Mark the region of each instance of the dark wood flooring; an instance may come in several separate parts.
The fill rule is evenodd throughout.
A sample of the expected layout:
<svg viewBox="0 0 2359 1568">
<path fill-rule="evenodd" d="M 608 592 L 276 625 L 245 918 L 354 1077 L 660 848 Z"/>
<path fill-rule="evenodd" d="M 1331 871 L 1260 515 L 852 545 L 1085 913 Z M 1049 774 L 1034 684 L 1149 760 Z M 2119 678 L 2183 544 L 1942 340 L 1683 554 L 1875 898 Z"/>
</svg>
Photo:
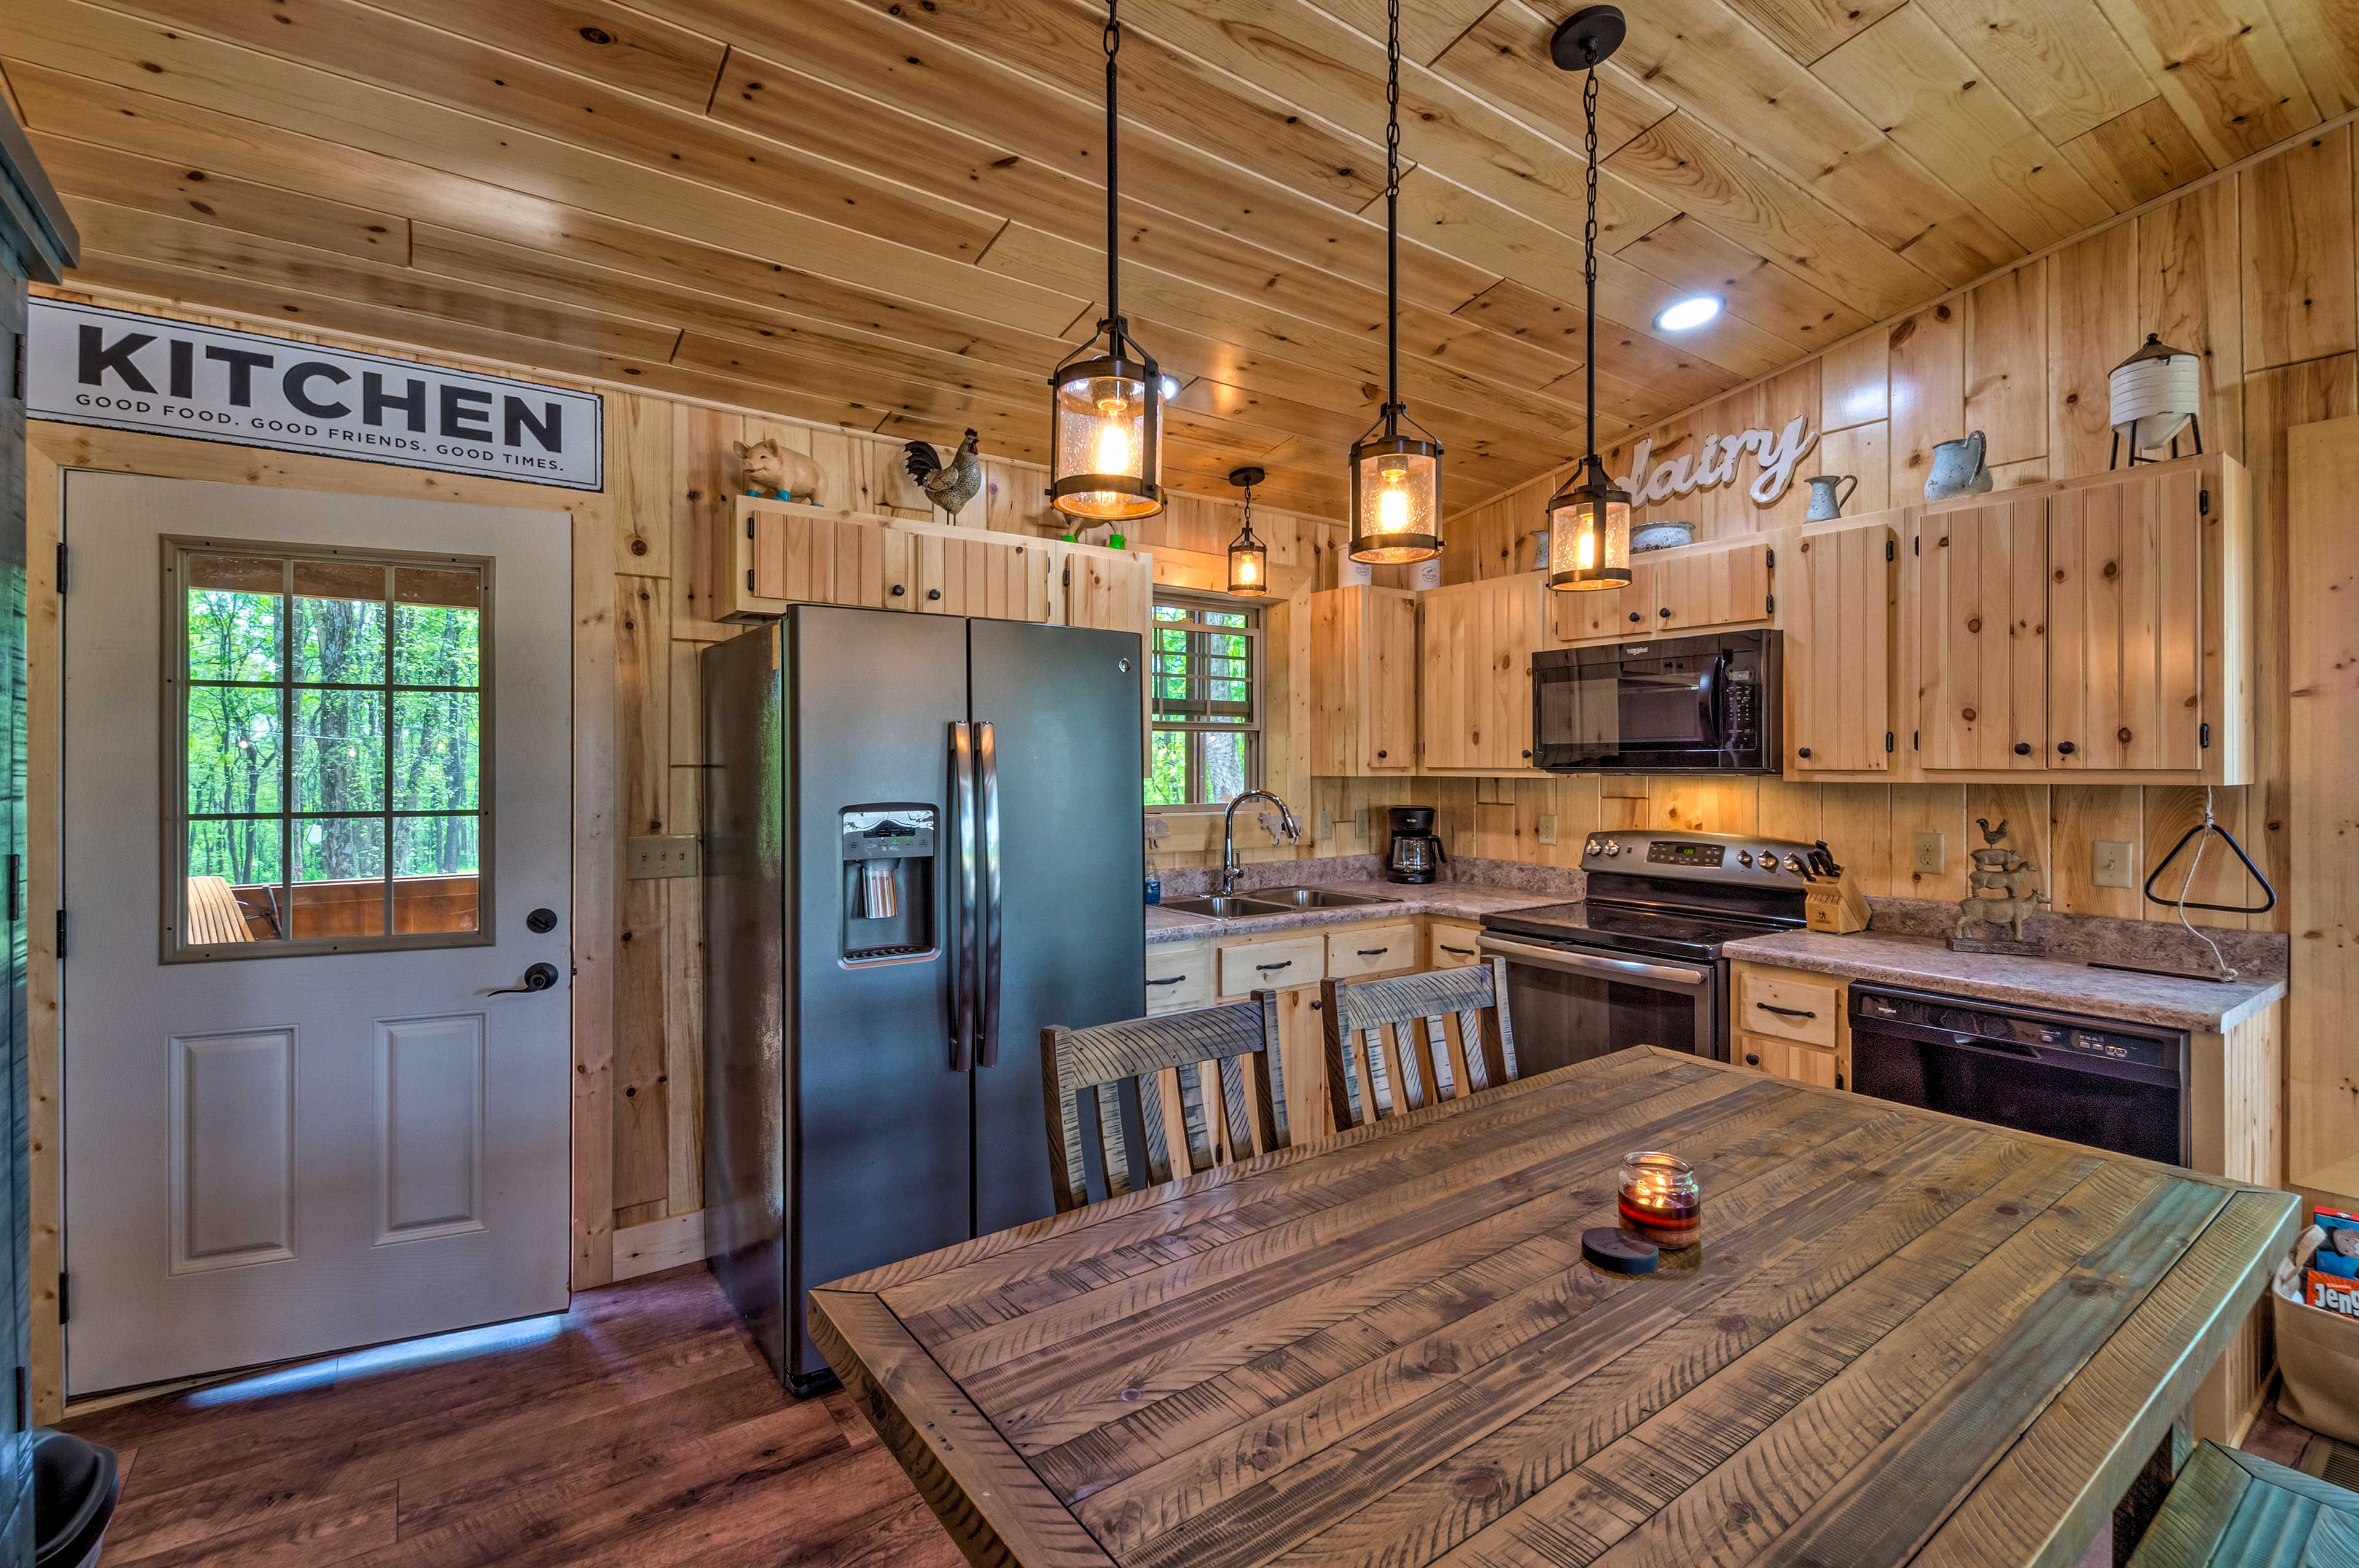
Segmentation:
<svg viewBox="0 0 2359 1568">
<path fill-rule="evenodd" d="M 107 1568 L 235 1563 L 249 1568 L 599 1565 L 797 1568 L 951 1568 L 963 1561 L 888 1454 L 842 1394 L 797 1403 L 772 1379 L 709 1274 L 698 1266 L 582 1294 L 563 1317 L 526 1326 L 476 1354 L 427 1362 L 362 1354 L 108 1411 L 70 1422 L 69 1429 L 117 1448 L 126 1467 L 123 1500 L 103 1552 Z"/>
</svg>

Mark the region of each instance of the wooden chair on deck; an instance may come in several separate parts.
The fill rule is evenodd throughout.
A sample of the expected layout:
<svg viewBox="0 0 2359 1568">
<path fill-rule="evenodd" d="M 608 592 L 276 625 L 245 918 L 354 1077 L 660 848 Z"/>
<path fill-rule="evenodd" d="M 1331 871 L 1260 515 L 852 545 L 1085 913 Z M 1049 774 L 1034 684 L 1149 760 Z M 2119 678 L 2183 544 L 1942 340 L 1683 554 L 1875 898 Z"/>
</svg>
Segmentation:
<svg viewBox="0 0 2359 1568">
<path fill-rule="evenodd" d="M 231 884 L 221 875 L 201 875 L 187 878 L 187 940 L 192 945 L 248 942 L 252 937 L 246 918 Z"/>
<path fill-rule="evenodd" d="M 1334 1120 L 1342 1131 L 1518 1077 L 1503 960 L 1495 958 L 1476 965 L 1355 981 L 1330 979 L 1321 982 L 1326 1073 Z M 1452 1033 L 1464 1071 L 1463 1091 L 1453 1068 Z"/>
<path fill-rule="evenodd" d="M 1174 1076 L 1188 1164 L 1182 1175 L 1230 1162 L 1288 1145 L 1276 992 L 1256 990 L 1252 1000 L 1075 1030 L 1054 1026 L 1043 1030 L 1041 1057 L 1052 1180 L 1060 1213 L 1090 1204 L 1081 1090 L 1093 1090 L 1091 1108 L 1108 1197 L 1174 1179 L 1167 1129 L 1165 1074 Z M 1215 1130 L 1207 1111 L 1200 1065 L 1216 1062 L 1225 1139 L 1216 1149 Z M 1125 1087 L 1136 1091 L 1142 1143 L 1136 1173 L 1124 1131 Z M 1259 1067 L 1248 1090 L 1242 1062 L 1257 1056 Z"/>
</svg>

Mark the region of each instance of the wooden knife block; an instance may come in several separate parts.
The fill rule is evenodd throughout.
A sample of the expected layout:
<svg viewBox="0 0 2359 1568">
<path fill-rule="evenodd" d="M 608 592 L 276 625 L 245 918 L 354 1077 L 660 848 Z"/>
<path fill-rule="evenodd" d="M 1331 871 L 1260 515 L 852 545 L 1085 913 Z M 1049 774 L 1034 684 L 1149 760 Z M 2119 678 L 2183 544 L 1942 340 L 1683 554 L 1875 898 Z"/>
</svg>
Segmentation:
<svg viewBox="0 0 2359 1568">
<path fill-rule="evenodd" d="M 1809 930 L 1832 934 L 1849 934 L 1867 927 L 1871 911 L 1853 875 L 1845 871 L 1832 882 L 1821 881 L 1810 886 L 1806 894 L 1806 925 Z"/>
</svg>

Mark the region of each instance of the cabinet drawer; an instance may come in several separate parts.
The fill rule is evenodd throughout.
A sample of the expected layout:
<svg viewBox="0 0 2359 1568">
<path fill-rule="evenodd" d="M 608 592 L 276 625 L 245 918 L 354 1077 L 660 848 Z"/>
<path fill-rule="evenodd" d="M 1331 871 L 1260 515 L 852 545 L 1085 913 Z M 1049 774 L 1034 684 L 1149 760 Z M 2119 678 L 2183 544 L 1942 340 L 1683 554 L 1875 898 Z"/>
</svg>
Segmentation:
<svg viewBox="0 0 2359 1568">
<path fill-rule="evenodd" d="M 1840 1055 L 1835 1050 L 1808 1045 L 1760 1034 L 1736 1034 L 1732 1044 L 1733 1064 L 1794 1082 L 1840 1089 L 1845 1087 Z"/>
<path fill-rule="evenodd" d="M 1479 926 L 1436 921 L 1429 925 L 1426 948 L 1425 968 L 1434 969 L 1470 966 L 1479 962 Z"/>
<path fill-rule="evenodd" d="M 1405 924 L 1333 933 L 1327 937 L 1326 974 L 1339 979 L 1392 970 L 1415 968 L 1419 960 L 1415 926 Z"/>
<path fill-rule="evenodd" d="M 1146 980 L 1147 1012 L 1150 1015 L 1207 1006 L 1213 999 L 1213 950 L 1209 943 L 1151 945 L 1147 948 Z"/>
<path fill-rule="evenodd" d="M 1238 944 L 1219 949 L 1219 992 L 1223 998 L 1238 997 L 1262 988 L 1283 989 L 1314 983 L 1325 974 L 1326 938 L 1316 936 Z"/>
<path fill-rule="evenodd" d="M 1746 970 L 1737 985 L 1737 1016 L 1733 1023 L 1739 1030 L 1770 1034 L 1832 1051 L 1836 1045 L 1840 1003 L 1836 984 L 1821 983 Z"/>
</svg>

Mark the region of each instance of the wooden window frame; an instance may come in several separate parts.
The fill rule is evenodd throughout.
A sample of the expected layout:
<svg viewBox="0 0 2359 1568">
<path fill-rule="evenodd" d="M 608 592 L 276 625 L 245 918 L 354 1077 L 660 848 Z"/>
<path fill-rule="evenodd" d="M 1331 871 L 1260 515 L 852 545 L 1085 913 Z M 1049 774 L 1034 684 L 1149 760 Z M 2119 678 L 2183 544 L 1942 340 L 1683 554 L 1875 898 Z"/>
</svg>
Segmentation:
<svg viewBox="0 0 2359 1568">
<path fill-rule="evenodd" d="M 1199 737 L 1209 734 L 1236 734 L 1245 737 L 1245 791 L 1262 786 L 1266 759 L 1266 669 L 1261 606 L 1215 595 L 1161 590 L 1153 594 L 1147 642 L 1149 703 L 1149 778 L 1153 771 L 1153 737 L 1166 731 L 1188 736 L 1183 767 L 1188 800 L 1175 803 L 1150 803 L 1146 809 L 1158 813 L 1221 812 L 1230 802 L 1204 797 L 1203 749 Z M 1167 719 L 1154 710 L 1162 673 L 1155 667 L 1160 632 L 1177 626 L 1208 633 L 1244 636 L 1247 644 L 1248 719 L 1241 723 L 1177 718 Z M 1211 625 L 1200 619 L 1207 613 L 1242 616 L 1245 623 L 1239 627 Z M 1188 619 L 1179 622 L 1163 620 L 1158 612 L 1168 608 L 1184 611 Z"/>
</svg>

